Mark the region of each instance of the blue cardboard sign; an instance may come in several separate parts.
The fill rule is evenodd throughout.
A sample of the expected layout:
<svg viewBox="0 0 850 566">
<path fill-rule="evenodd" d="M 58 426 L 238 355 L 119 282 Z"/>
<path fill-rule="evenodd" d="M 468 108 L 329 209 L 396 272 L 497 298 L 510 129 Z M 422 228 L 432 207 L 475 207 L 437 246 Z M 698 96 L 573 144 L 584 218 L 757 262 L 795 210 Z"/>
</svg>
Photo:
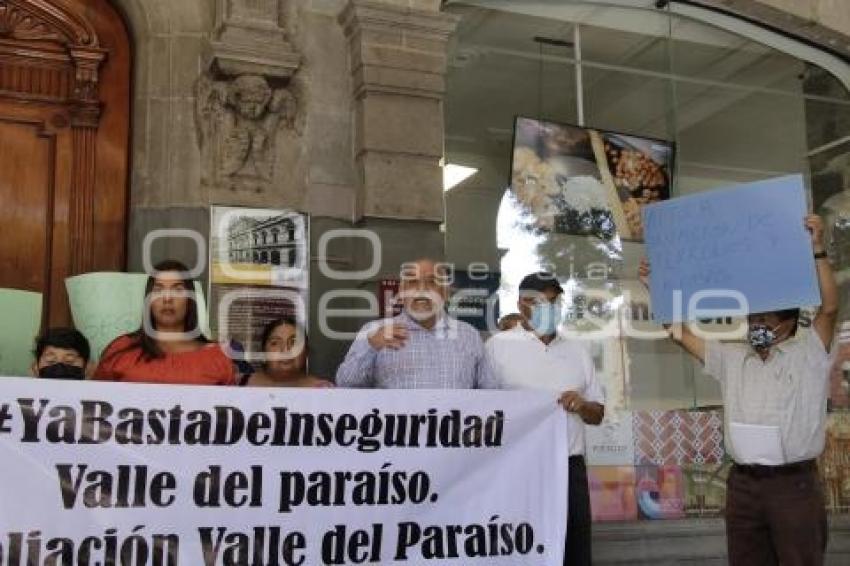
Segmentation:
<svg viewBox="0 0 850 566">
<path fill-rule="evenodd" d="M 654 318 L 660 322 L 692 321 L 705 315 L 690 308 L 715 309 L 716 314 L 734 311 L 740 301 L 728 296 L 719 296 L 725 291 L 738 292 L 746 298 L 748 312 L 754 313 L 821 304 L 810 236 L 803 223 L 807 208 L 802 175 L 793 175 L 725 188 L 679 198 L 645 207 L 643 212 L 648 258 L 651 264 L 650 289 Z"/>
</svg>

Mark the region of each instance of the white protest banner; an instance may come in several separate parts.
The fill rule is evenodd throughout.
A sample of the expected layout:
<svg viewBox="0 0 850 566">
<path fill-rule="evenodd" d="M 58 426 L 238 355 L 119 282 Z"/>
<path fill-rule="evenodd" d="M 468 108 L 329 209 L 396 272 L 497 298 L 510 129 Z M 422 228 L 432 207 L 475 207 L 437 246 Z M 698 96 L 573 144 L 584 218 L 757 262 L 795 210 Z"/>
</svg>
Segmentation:
<svg viewBox="0 0 850 566">
<path fill-rule="evenodd" d="M 364 564 L 552 565 L 562 563 L 567 501 L 567 420 L 551 395 L 531 392 L 368 390 L 249 389 L 5 379 L 0 406 L 0 565 L 103 565 L 266 566 Z"/>
</svg>

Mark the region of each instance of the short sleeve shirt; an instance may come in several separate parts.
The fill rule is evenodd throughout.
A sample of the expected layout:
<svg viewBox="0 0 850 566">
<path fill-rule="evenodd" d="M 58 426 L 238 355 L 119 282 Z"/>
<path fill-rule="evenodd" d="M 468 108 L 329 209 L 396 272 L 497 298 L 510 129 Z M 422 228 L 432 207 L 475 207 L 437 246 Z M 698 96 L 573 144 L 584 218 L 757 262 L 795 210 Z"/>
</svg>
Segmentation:
<svg viewBox="0 0 850 566">
<path fill-rule="evenodd" d="M 94 380 L 164 384 L 203 385 L 236 385 L 236 368 L 218 344 L 210 343 L 197 350 L 180 353 L 168 353 L 157 359 L 145 359 L 140 348 L 134 345 L 135 341 L 130 337 L 124 336 L 115 340 L 104 352 L 94 375 Z"/>
<path fill-rule="evenodd" d="M 726 425 L 726 448 L 732 459 L 741 462 L 728 433 L 730 422 L 779 427 L 786 464 L 817 458 L 824 449 L 826 414 L 831 358 L 818 334 L 813 329 L 800 329 L 797 335 L 772 347 L 765 361 L 747 344 L 706 341 L 705 371 L 720 382 L 723 396 Z"/>
</svg>

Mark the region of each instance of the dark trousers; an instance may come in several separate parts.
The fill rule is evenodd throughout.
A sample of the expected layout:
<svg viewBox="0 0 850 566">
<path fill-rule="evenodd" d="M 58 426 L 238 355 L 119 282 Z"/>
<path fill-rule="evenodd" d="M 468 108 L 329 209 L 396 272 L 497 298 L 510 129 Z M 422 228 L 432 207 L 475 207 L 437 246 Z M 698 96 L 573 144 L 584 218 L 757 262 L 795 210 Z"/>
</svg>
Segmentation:
<svg viewBox="0 0 850 566">
<path fill-rule="evenodd" d="M 828 532 L 824 497 L 814 461 L 772 469 L 759 466 L 733 466 L 727 482 L 726 526 L 729 561 L 731 566 L 823 566 Z"/>
<path fill-rule="evenodd" d="M 591 557 L 591 513 L 587 472 L 584 458 L 580 456 L 571 456 L 569 462 L 568 510 L 566 542 L 564 561 L 564 566 L 590 566 L 592 562 Z"/>
</svg>

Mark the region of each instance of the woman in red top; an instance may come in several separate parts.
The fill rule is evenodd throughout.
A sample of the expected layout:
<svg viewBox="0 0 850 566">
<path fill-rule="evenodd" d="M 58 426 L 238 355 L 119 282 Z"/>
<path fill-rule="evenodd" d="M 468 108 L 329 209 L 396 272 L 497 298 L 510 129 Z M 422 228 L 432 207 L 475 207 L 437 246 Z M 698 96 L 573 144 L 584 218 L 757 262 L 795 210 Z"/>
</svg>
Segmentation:
<svg viewBox="0 0 850 566">
<path fill-rule="evenodd" d="M 194 281 L 182 277 L 188 270 L 182 263 L 168 259 L 155 266 L 156 274 L 148 279 L 145 292 L 149 306 L 149 316 L 140 329 L 130 334 L 119 337 L 106 348 L 94 376 L 98 380 L 168 384 L 205 385 L 235 385 L 237 372 L 232 362 L 217 344 L 209 342 L 199 331 L 197 303 L 191 295 L 194 291 Z"/>
<path fill-rule="evenodd" d="M 333 383 L 325 379 L 307 373 L 306 368 L 307 348 L 306 335 L 302 326 L 292 317 L 284 317 L 271 322 L 265 327 L 262 337 L 262 346 L 266 359 L 263 363 L 262 370 L 252 374 L 242 384 L 247 386 L 270 387 L 305 387 L 310 388 L 333 387 Z"/>
</svg>

